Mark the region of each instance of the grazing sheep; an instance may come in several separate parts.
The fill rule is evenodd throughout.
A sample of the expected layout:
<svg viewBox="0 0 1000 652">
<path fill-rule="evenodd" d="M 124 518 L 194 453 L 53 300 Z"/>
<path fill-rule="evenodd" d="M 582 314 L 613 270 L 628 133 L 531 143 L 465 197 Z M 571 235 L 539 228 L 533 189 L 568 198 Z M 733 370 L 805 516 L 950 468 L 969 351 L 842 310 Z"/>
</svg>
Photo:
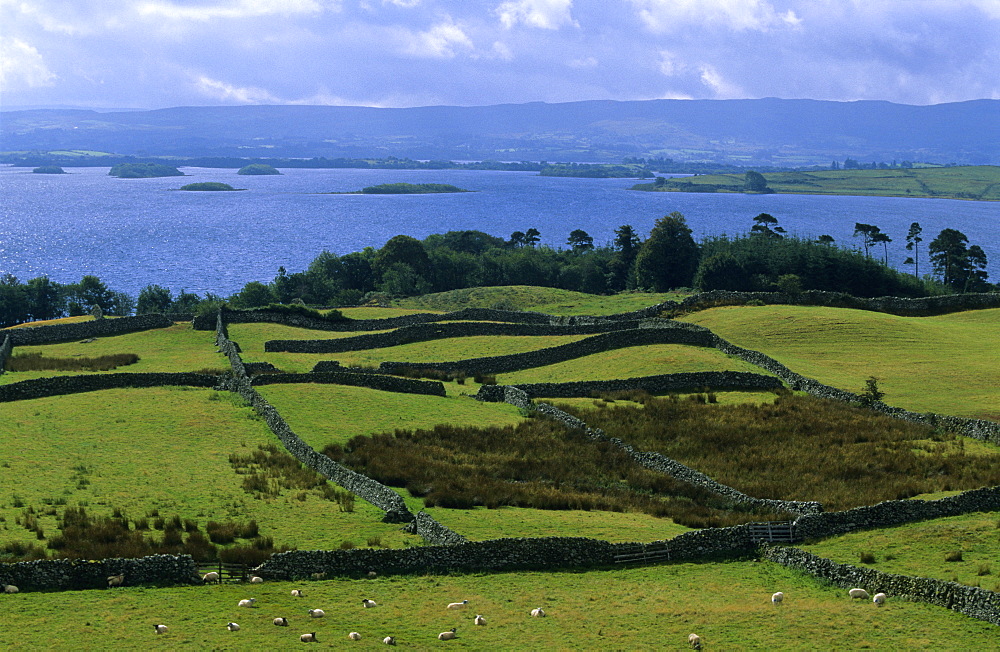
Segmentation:
<svg viewBox="0 0 1000 652">
<path fill-rule="evenodd" d="M 237 623 L 233 622 L 229 622 L 227 625 L 227 629 L 230 631 L 239 631 L 240 627 Z"/>
<path fill-rule="evenodd" d="M 350 640 L 354 640 L 357 641 L 362 639 L 361 634 L 357 632 L 351 632 L 347 635 Z"/>
<path fill-rule="evenodd" d="M 780 604 L 783 600 L 784 596 L 783 592 L 776 592 L 771 596 L 771 600 L 773 604 Z"/>
<path fill-rule="evenodd" d="M 124 582 L 124 577 L 123 573 L 118 575 L 114 575 L 107 578 L 108 587 L 118 587 L 123 586 Z"/>
<path fill-rule="evenodd" d="M 19 592 L 18 586 L 13 585 L 4 585 L 3 592 L 7 594 L 15 594 Z"/>
<path fill-rule="evenodd" d="M 438 636 L 438 640 L 452 640 L 457 638 L 457 628 L 453 628 L 449 631 L 441 632 Z"/>
<path fill-rule="evenodd" d="M 456 602 L 447 604 L 447 609 L 462 609 L 467 603 L 468 605 L 468 600 L 464 600 L 461 602 Z"/>
<path fill-rule="evenodd" d="M 213 571 L 206 573 L 202 576 L 202 581 L 205 583 L 209 583 L 214 582 L 216 583 L 220 581 L 220 573 Z"/>
<path fill-rule="evenodd" d="M 302 591 L 298 589 L 295 589 L 291 590 L 291 595 L 294 597 L 304 597 L 304 595 Z"/>
<path fill-rule="evenodd" d="M 258 576 L 252 576 L 250 579 L 250 583 L 254 583 L 257 584 L 262 583 L 264 582 L 263 578 L 262 578 Z"/>
<path fill-rule="evenodd" d="M 887 597 L 885 593 L 876 593 L 873 598 L 873 602 L 877 607 L 881 607 L 886 601 Z"/>
<path fill-rule="evenodd" d="M 256 600 L 256 598 L 251 598 L 249 599 L 244 599 L 239 601 L 238 606 L 242 607 L 251 608 L 253 607 Z"/>
<path fill-rule="evenodd" d="M 308 643 L 309 642 L 318 642 L 316 636 L 316 632 L 309 633 L 300 635 L 300 641 Z"/>
<path fill-rule="evenodd" d="M 870 597 L 867 591 L 863 589 L 859 588 L 853 588 L 849 590 L 849 596 L 853 599 L 867 599 Z"/>
<path fill-rule="evenodd" d="M 162 624 L 157 624 L 159 625 L 153 625 L 154 629 L 157 634 L 163 634 L 167 632 L 168 631 L 168 627 L 167 626 Z"/>
<path fill-rule="evenodd" d="M 309 609 L 308 612 L 309 616 L 313 618 L 321 618 L 325 617 L 325 612 L 320 609 Z"/>
<path fill-rule="evenodd" d="M 394 645 L 396 644 L 395 637 L 391 636 L 387 636 L 383 639 L 383 643 L 387 645 Z"/>
<path fill-rule="evenodd" d="M 378 576 L 377 575 L 376 571 L 372 570 L 368 571 L 367 575 L 369 579 L 374 579 Z M 387 638 L 391 638 L 393 637 L 389 637 Z"/>
<path fill-rule="evenodd" d="M 701 650 L 702 644 L 701 637 L 695 633 L 691 633 L 688 638 L 688 642 L 691 648 L 697 650 Z"/>
<path fill-rule="evenodd" d="M 477 614 L 474 619 L 474 625 L 481 626 L 485 626 L 486 622 L 482 615 Z"/>
<path fill-rule="evenodd" d="M 363 599 L 362 602 L 364 608 L 373 608 L 377 606 L 377 604 L 374 600 L 368 599 Z"/>
<path fill-rule="evenodd" d="M 288 623 L 287 618 L 283 617 L 278 617 L 273 619 L 273 625 L 278 626 L 287 627 Z"/>
<path fill-rule="evenodd" d="M 541 607 L 531 610 L 530 615 L 537 618 L 544 617 L 546 615 L 544 611 Z"/>
</svg>

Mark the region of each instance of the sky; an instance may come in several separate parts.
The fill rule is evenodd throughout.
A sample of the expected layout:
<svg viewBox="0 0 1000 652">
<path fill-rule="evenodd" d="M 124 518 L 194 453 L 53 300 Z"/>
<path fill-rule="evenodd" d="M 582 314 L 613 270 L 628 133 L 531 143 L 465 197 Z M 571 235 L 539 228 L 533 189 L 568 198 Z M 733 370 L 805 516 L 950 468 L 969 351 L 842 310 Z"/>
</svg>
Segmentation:
<svg viewBox="0 0 1000 652">
<path fill-rule="evenodd" d="M 1000 0 L 0 0 L 0 108 L 43 106 L 150 109 L 183 106 L 262 104 L 307 104 L 397 107 L 598 100 L 801 98 L 844 101 L 878 100 L 921 105 L 1000 97 Z"/>
</svg>

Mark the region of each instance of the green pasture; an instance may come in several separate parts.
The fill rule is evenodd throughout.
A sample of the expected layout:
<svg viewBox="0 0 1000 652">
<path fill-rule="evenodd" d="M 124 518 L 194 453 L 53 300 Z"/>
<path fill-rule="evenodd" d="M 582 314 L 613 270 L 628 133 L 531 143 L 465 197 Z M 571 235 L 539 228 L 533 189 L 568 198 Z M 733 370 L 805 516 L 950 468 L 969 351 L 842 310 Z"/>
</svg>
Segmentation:
<svg viewBox="0 0 1000 652">
<path fill-rule="evenodd" d="M 892 599 L 882 609 L 848 598 L 845 590 L 820 583 L 810 577 L 765 561 L 703 564 L 678 564 L 581 572 L 518 573 L 380 577 L 372 580 L 335 580 L 149 589 L 129 587 L 119 589 L 2 595 L 4 615 L 0 647 L 63 650 L 123 648 L 161 650 L 185 647 L 217 650 L 300 649 L 299 634 L 315 631 L 320 647 L 354 647 L 383 650 L 382 637 L 395 635 L 398 647 L 421 649 L 452 647 L 480 650 L 684 650 L 690 633 L 698 632 L 708 650 L 793 649 L 853 649 L 900 650 L 955 649 L 985 650 L 996 647 L 996 627 L 942 608 Z M 437 633 L 456 628 L 459 637 L 450 643 L 436 640 Z M 779 608 L 771 604 L 770 595 L 780 589 L 787 596 Z M 316 607 L 325 610 L 326 618 L 310 619 L 305 612 Z M 237 607 L 239 599 L 258 598 L 253 609 Z M 468 600 L 465 610 L 447 610 L 447 603 Z M 530 618 L 529 611 L 538 606 L 546 610 L 546 618 Z M 482 613 L 488 624 L 479 628 L 471 623 L 474 615 Z M 289 627 L 275 627 L 271 621 L 280 616 L 288 618 Z M 374 599 L 379 606 L 368 610 L 362 607 L 361 598 Z M 167 624 L 167 634 L 154 634 L 153 624 Z M 353 630 L 363 635 L 357 643 L 346 638 Z M 226 631 L 230 621 L 240 624 L 239 632 Z M 292 588 L 300 588 L 306 597 L 291 597 Z"/>
<path fill-rule="evenodd" d="M 815 554 L 843 563 L 872 568 L 884 572 L 953 581 L 994 591 L 1000 591 L 1000 512 L 978 512 L 964 515 L 917 522 L 889 528 L 848 533 L 809 544 L 801 547 Z M 866 552 L 874 557 L 874 563 L 863 563 L 860 558 Z"/>
<path fill-rule="evenodd" d="M 739 359 L 730 357 L 713 348 L 674 344 L 658 344 L 624 348 L 603 352 L 545 366 L 497 375 L 498 384 L 509 385 L 521 383 L 562 382 L 621 379 L 662 374 L 716 371 L 738 371 L 771 374 Z"/>
<path fill-rule="evenodd" d="M 781 306 L 715 308 L 687 315 L 683 320 L 707 327 L 721 337 L 739 346 L 763 352 L 800 374 L 839 388 L 860 393 L 864 390 L 866 378 L 875 376 L 887 404 L 919 412 L 934 412 L 948 415 L 1000 420 L 1000 385 L 996 382 L 1000 359 L 1000 347 L 992 345 L 1000 340 L 1000 309 L 979 310 L 929 317 L 904 317 L 867 311 L 819 307 Z"/>
<path fill-rule="evenodd" d="M 515 425 L 523 419 L 516 407 L 503 403 L 484 403 L 467 396 L 454 395 L 443 397 L 387 392 L 365 388 L 323 384 L 278 384 L 260 386 L 257 391 L 278 410 L 294 432 L 317 451 L 329 444 L 344 444 L 353 437 L 393 431 L 397 429 L 429 429 L 444 423 L 460 426 L 498 426 Z"/>
<path fill-rule="evenodd" d="M 385 319 L 416 314 L 422 314 L 438 312 L 430 309 L 391 307 L 367 306 L 339 308 L 337 310 L 350 319 L 359 320 Z"/>
<path fill-rule="evenodd" d="M 318 491 L 285 491 L 276 499 L 258 499 L 242 490 L 242 480 L 229 463 L 230 454 L 246 454 L 261 445 L 280 444 L 263 422 L 233 394 L 187 388 L 156 388 L 104 391 L 5 403 L 0 428 L 0 468 L 0 542 L 19 541 L 38 544 L 34 534 L 15 524 L 15 519 L 29 506 L 44 514 L 39 519 L 48 536 L 57 534 L 53 507 L 63 501 L 68 506 L 82 505 L 94 515 L 109 515 L 118 508 L 129 518 L 141 518 L 156 508 L 162 516 L 195 519 L 202 527 L 210 520 L 258 521 L 262 536 L 272 536 L 276 544 L 306 549 L 337 549 L 345 539 L 363 547 L 369 538 L 380 537 L 383 544 L 396 547 L 419 539 L 402 533 L 398 526 L 381 523 L 383 512 L 359 499 L 352 513 L 341 512 L 335 502 L 322 499 Z"/>
<path fill-rule="evenodd" d="M 674 292 L 662 293 L 627 292 L 609 296 L 595 295 L 561 289 L 530 286 L 498 286 L 461 289 L 395 300 L 394 304 L 403 307 L 443 312 L 454 311 L 466 308 L 497 308 L 541 312 L 554 315 L 607 315 L 629 312 L 671 300 L 679 301 L 687 295 Z"/>
<path fill-rule="evenodd" d="M 92 341 L 74 341 L 33 346 L 16 346 L 13 351 L 14 355 L 25 353 L 39 353 L 50 358 L 94 357 L 122 353 L 134 353 L 139 355 L 139 361 L 135 364 L 119 367 L 109 373 L 172 372 L 187 372 L 209 370 L 221 372 L 229 369 L 229 360 L 216 352 L 213 331 L 195 331 L 189 323 L 177 323 L 170 327 L 106 337 L 97 338 Z M 32 371 L 28 372 L 8 372 L 0 375 L 0 385 L 30 379 L 60 375 L 66 373 L 57 371 Z"/>
</svg>

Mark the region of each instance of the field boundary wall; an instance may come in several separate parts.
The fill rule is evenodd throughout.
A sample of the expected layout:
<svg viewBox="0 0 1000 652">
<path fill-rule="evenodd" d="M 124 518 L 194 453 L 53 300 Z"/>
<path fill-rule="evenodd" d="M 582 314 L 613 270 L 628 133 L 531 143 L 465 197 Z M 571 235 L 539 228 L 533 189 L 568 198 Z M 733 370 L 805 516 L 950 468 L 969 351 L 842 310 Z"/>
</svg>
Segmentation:
<svg viewBox="0 0 1000 652">
<path fill-rule="evenodd" d="M 0 374 L 4 373 L 6 361 L 11 355 L 13 348 L 13 344 L 9 334 L 5 334 L 2 343 L 0 343 Z"/>
<path fill-rule="evenodd" d="M 531 398 L 559 398 L 590 397 L 605 393 L 634 390 L 639 390 L 654 394 L 706 391 L 774 391 L 784 386 L 781 380 L 774 376 L 745 372 L 726 371 L 724 372 L 695 372 L 657 375 L 602 381 L 577 381 L 561 383 L 528 383 L 516 385 Z"/>
<path fill-rule="evenodd" d="M 146 373 L 106 373 L 90 375 L 60 376 L 27 380 L 0 386 L 0 402 L 6 402 L 121 388 L 144 388 L 166 386 L 183 386 L 215 388 L 220 384 L 220 377 L 212 375 L 197 373 L 171 373 L 150 372 Z"/>
<path fill-rule="evenodd" d="M 922 577 L 899 575 L 838 563 L 795 548 L 764 545 L 761 551 L 762 557 L 786 567 L 799 570 L 843 588 L 863 588 L 871 594 L 880 592 L 885 593 L 890 601 L 894 598 L 923 602 L 947 608 L 977 619 L 1000 625 L 1000 596 L 995 592 L 951 582 Z"/>
<path fill-rule="evenodd" d="M 181 585 L 202 582 L 197 572 L 197 566 L 190 555 L 153 555 L 139 558 L 111 558 L 100 560 L 52 559 L 0 564 L 0 584 L 12 584 L 22 591 L 104 589 L 108 586 L 108 576 L 124 575 L 124 586 L 155 584 L 160 585 Z"/>
<path fill-rule="evenodd" d="M 111 336 L 172 326 L 174 322 L 160 314 L 145 314 L 138 316 L 96 319 L 91 321 L 63 324 L 58 324 L 10 329 L 6 333 L 11 339 L 12 346 L 38 345 L 72 340 Z"/>
</svg>

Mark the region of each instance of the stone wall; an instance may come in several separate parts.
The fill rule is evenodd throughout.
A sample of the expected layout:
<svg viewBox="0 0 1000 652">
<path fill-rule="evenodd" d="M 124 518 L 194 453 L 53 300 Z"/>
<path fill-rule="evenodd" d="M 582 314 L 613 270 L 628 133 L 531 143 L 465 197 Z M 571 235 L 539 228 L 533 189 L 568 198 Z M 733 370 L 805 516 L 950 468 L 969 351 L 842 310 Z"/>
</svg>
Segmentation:
<svg viewBox="0 0 1000 652">
<path fill-rule="evenodd" d="M 832 561 L 795 548 L 764 546 L 761 553 L 764 558 L 787 567 L 803 571 L 845 589 L 857 587 L 865 589 L 871 594 L 879 592 L 885 593 L 890 601 L 896 598 L 924 602 L 954 610 L 974 618 L 1000 625 L 1000 595 L 988 590 L 935 579 L 891 574 L 867 568 L 861 568 Z"/>
<path fill-rule="evenodd" d="M 160 314 L 147 314 L 133 317 L 108 318 L 74 323 L 49 325 L 32 327 L 24 327 L 8 330 L 7 334 L 11 337 L 13 346 L 38 345 L 73 340 L 112 336 L 127 333 L 168 327 L 174 325 L 171 320 Z"/>
<path fill-rule="evenodd" d="M 13 344 L 11 339 L 8 334 L 3 334 L 2 342 L 0 340 L 0 374 L 4 373 L 5 369 L 5 365 L 7 360 L 11 354 L 13 349 Z"/>
<path fill-rule="evenodd" d="M 316 383 L 348 385 L 385 391 L 445 397 L 447 393 L 441 381 L 424 381 L 378 374 L 343 372 L 312 372 L 305 374 L 270 373 L 252 376 L 251 384 L 255 386 L 274 384 Z"/>
<path fill-rule="evenodd" d="M 605 393 L 634 390 L 641 390 L 653 394 L 707 391 L 772 391 L 784 386 L 779 378 L 752 373 L 728 371 L 729 372 L 702 372 L 666 374 L 607 381 L 581 381 L 561 383 L 537 383 L 516 385 L 531 398 L 556 398 L 587 397 Z"/>
<path fill-rule="evenodd" d="M 466 538 L 440 523 L 424 511 L 422 510 L 416 514 L 415 519 L 403 528 L 407 532 L 421 536 L 426 542 L 432 545 L 455 545 L 466 542 Z"/>
<path fill-rule="evenodd" d="M 201 582 L 195 562 L 189 555 L 154 555 L 140 558 L 112 558 L 100 560 L 59 559 L 0 564 L 0 584 L 12 584 L 24 591 L 98 589 L 107 587 L 107 577 L 115 575 L 124 575 L 124 586 L 147 585 L 181 585 Z"/>
<path fill-rule="evenodd" d="M 154 373 L 107 373 L 88 375 L 64 376 L 27 380 L 0 386 L 0 402 L 32 399 L 52 396 L 121 388 L 140 388 L 166 386 L 216 387 L 220 382 L 220 378 L 209 374 L 189 373 Z"/>
</svg>

